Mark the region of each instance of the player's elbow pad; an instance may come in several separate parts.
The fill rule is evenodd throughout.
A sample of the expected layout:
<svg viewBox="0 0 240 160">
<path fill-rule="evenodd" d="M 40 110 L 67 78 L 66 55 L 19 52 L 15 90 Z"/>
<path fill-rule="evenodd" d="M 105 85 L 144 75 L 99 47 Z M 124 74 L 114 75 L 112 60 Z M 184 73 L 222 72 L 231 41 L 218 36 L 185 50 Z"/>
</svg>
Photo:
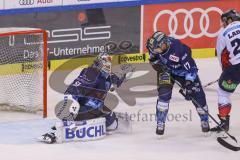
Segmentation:
<svg viewBox="0 0 240 160">
<path fill-rule="evenodd" d="M 100 108 L 103 104 L 104 103 L 100 101 L 95 99 L 90 99 L 84 104 L 87 106 L 89 106 L 95 109 Z"/>
<path fill-rule="evenodd" d="M 194 82 L 197 76 L 197 73 L 195 72 L 191 73 L 186 74 L 185 79 L 186 80 L 188 80 Z"/>
</svg>

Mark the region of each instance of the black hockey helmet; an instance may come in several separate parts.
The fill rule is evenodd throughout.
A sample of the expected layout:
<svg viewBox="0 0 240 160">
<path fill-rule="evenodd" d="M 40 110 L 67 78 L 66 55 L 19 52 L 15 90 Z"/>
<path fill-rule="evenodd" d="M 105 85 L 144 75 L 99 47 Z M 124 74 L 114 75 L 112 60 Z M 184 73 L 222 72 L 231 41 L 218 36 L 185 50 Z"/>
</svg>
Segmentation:
<svg viewBox="0 0 240 160">
<path fill-rule="evenodd" d="M 168 41 L 168 36 L 166 36 L 166 34 L 164 32 L 160 31 L 156 31 L 147 41 L 146 48 L 147 46 L 147 49 L 153 53 L 154 53 L 154 49 L 159 48 L 163 43 L 167 43 L 168 47 L 169 46 Z"/>
<path fill-rule="evenodd" d="M 240 15 L 236 10 L 232 9 L 229 10 L 225 12 L 221 15 L 221 20 L 222 22 L 227 24 L 228 26 L 228 20 L 231 19 L 233 21 L 240 21 Z"/>
</svg>

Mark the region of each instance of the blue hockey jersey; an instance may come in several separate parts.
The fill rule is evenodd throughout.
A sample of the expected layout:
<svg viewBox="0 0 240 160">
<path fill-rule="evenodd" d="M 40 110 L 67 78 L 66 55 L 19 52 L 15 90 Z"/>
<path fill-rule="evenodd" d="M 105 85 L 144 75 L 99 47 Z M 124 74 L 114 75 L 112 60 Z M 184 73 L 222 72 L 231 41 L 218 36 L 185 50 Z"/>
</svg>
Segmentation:
<svg viewBox="0 0 240 160">
<path fill-rule="evenodd" d="M 126 76 L 124 76 L 120 78 L 113 73 L 109 74 L 105 73 L 94 67 L 87 67 L 89 68 L 84 68 L 79 75 L 70 85 L 67 89 L 65 93 L 65 94 L 72 95 L 73 98 L 78 101 L 81 106 L 89 106 L 93 108 L 98 108 L 102 106 L 103 104 L 108 91 L 110 90 L 112 84 L 114 84 L 118 87 L 121 85 L 125 77 Z"/>
<path fill-rule="evenodd" d="M 171 74 L 173 74 L 179 76 L 185 77 L 185 81 L 186 80 L 194 81 L 197 75 L 197 72 L 198 70 L 195 62 L 191 56 L 191 49 L 186 45 L 182 43 L 178 40 L 171 37 L 168 37 L 168 41 L 169 47 L 164 53 L 158 54 L 154 54 L 150 51 L 149 50 L 150 57 L 150 61 L 152 64 L 153 65 L 160 65 L 162 64 L 166 66 Z"/>
</svg>

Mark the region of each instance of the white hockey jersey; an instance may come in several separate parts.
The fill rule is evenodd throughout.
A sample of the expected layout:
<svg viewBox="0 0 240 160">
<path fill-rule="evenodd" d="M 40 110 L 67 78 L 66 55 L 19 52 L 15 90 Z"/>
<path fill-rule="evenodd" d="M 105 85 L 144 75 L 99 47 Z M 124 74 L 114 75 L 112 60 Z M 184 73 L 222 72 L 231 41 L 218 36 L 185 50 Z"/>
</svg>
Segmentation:
<svg viewBox="0 0 240 160">
<path fill-rule="evenodd" d="M 217 39 L 216 49 L 217 55 L 221 65 L 224 67 L 227 64 L 225 63 L 230 63 L 231 65 L 235 65 L 240 63 L 240 23 L 239 21 L 235 21 L 227 26 L 227 27 L 222 29 Z M 227 61 L 229 62 L 226 62 Z"/>
</svg>

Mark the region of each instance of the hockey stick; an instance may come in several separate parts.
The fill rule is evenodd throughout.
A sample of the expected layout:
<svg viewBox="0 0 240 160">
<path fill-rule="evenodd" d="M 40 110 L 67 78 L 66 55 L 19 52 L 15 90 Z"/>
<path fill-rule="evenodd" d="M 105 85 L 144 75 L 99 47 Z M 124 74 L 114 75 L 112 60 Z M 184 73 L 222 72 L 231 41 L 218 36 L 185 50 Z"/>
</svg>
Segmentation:
<svg viewBox="0 0 240 160">
<path fill-rule="evenodd" d="M 212 81 L 208 83 L 203 86 L 205 88 L 219 81 L 218 80 L 218 79 L 214 81 Z"/>
<path fill-rule="evenodd" d="M 217 125 L 221 130 L 225 132 L 227 136 L 225 137 L 218 137 L 217 140 L 221 145 L 231 150 L 235 151 L 239 151 L 240 149 L 238 142 L 236 138 L 230 134 L 222 127 L 220 125 L 214 117 L 206 110 L 192 97 L 190 97 L 192 102 L 202 109 Z M 186 93 L 184 93 L 184 90 L 179 82 L 175 80 L 175 81 L 181 89 L 178 91 L 184 96 L 182 97 L 186 97 Z M 231 142 L 227 142 L 227 138 L 230 137 L 232 141 L 232 144 Z"/>
</svg>

